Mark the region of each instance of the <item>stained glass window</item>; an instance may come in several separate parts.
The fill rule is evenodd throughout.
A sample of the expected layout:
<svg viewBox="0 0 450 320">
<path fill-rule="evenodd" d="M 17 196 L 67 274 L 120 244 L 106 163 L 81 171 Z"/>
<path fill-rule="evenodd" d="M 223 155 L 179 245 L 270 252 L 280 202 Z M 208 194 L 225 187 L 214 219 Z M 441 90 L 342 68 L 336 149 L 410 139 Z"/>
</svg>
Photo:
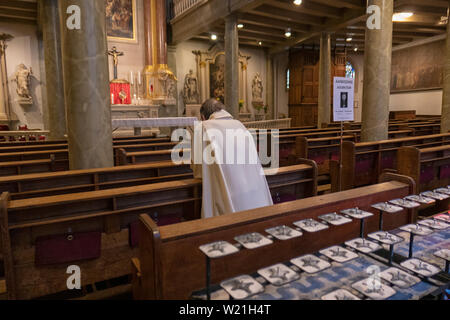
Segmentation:
<svg viewBox="0 0 450 320">
<path fill-rule="evenodd" d="M 354 80 L 355 76 L 355 70 L 350 62 L 347 62 L 346 65 L 346 78 L 353 78 Z"/>
</svg>

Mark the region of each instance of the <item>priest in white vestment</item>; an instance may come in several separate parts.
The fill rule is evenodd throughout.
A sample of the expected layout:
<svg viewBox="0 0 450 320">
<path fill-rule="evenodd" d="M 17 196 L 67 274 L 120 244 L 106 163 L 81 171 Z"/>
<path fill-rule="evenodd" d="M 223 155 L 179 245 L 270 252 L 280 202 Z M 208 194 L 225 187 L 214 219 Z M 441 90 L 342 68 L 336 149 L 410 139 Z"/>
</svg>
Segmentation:
<svg viewBox="0 0 450 320">
<path fill-rule="evenodd" d="M 224 110 L 224 106 L 221 102 L 214 99 L 209 99 L 202 106 L 200 111 L 202 116 L 201 130 L 197 128 L 192 148 L 194 164 L 193 169 L 196 178 L 202 178 L 203 196 L 202 217 L 206 218 L 273 205 L 272 198 L 264 172 L 260 162 L 255 144 L 249 132 L 241 122 L 234 119 L 228 112 Z M 201 133 L 203 133 L 202 143 L 198 143 L 201 138 Z"/>
</svg>

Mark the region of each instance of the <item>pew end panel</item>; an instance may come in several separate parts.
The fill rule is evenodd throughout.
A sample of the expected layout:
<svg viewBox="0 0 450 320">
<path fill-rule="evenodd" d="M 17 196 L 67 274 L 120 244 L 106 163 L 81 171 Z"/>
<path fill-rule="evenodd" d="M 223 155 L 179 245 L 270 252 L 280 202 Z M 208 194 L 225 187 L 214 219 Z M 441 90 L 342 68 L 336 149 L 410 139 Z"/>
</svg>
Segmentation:
<svg viewBox="0 0 450 320">
<path fill-rule="evenodd" d="M 353 182 L 355 175 L 355 142 L 351 141 L 343 141 L 342 148 L 341 161 L 333 160 L 330 163 L 331 192 L 335 192 L 352 189 L 354 186 Z M 342 167 L 342 173 L 341 177 L 340 176 L 339 168 L 340 164 Z M 340 183 L 339 178 L 341 178 Z"/>
<path fill-rule="evenodd" d="M 420 149 L 413 147 L 402 147 L 398 150 L 397 157 L 397 172 L 401 175 L 409 176 L 415 181 L 416 185 L 420 185 Z"/>
<path fill-rule="evenodd" d="M 379 178 L 379 183 L 383 183 L 393 181 L 399 181 L 409 186 L 409 194 L 412 195 L 417 193 L 417 185 L 415 181 L 411 177 L 403 175 L 401 175 L 395 172 L 391 172 L 387 171 L 381 174 Z M 409 223 L 413 223 L 417 221 L 418 217 L 418 208 L 409 210 Z"/>
</svg>

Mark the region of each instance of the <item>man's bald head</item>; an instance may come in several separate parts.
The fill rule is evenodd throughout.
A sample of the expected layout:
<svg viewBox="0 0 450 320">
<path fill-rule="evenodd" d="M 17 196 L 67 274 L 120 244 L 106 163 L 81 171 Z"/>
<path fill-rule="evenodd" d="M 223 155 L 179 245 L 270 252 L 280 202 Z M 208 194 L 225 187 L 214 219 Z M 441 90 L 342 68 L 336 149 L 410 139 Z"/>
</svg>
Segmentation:
<svg viewBox="0 0 450 320">
<path fill-rule="evenodd" d="M 211 116 L 214 113 L 222 110 L 226 107 L 219 101 L 215 99 L 211 98 L 211 99 L 206 100 L 201 107 L 200 112 L 203 118 L 203 120 L 208 120 Z"/>
</svg>

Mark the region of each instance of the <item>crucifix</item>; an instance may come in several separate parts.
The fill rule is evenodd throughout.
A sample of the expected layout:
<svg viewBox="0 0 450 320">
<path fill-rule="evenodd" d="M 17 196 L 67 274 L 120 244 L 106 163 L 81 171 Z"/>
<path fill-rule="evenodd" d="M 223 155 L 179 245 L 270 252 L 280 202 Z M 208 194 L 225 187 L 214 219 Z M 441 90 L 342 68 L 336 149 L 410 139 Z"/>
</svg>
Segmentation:
<svg viewBox="0 0 450 320">
<path fill-rule="evenodd" d="M 118 77 L 117 73 L 118 61 L 118 57 L 124 55 L 124 52 L 119 52 L 115 46 L 114 47 L 113 45 L 112 50 L 108 51 L 108 55 L 112 56 L 113 58 L 114 79 L 115 81 Z"/>
</svg>

